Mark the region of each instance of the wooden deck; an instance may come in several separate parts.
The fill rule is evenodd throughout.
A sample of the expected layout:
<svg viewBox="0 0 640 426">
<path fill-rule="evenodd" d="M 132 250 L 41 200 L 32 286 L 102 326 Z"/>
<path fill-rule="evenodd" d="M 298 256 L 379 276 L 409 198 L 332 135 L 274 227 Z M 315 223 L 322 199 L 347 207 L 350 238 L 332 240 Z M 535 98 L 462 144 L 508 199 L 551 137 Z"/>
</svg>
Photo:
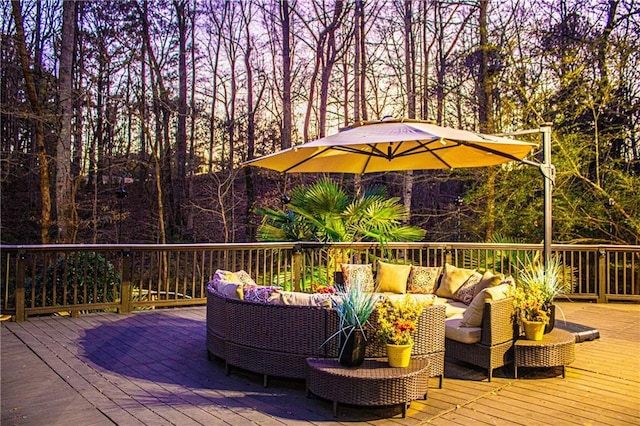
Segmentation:
<svg viewBox="0 0 640 426">
<path fill-rule="evenodd" d="M 338 418 L 333 418 L 331 402 L 306 397 L 303 382 L 272 379 L 268 388 L 262 387 L 262 376 L 236 370 L 226 377 L 222 362 L 207 360 L 205 345 L 205 307 L 147 311 L 123 315 L 109 313 L 85 315 L 78 318 L 54 317 L 33 318 L 23 323 L 1 322 L 1 424 L 63 425 L 133 425 L 248 424 L 275 425 L 359 422 L 363 424 L 434 424 L 438 425 L 499 424 L 554 424 L 609 425 L 640 424 L 640 305 L 571 303 L 561 304 L 567 320 L 598 328 L 601 338 L 576 345 L 576 361 L 568 367 L 566 380 L 554 375 L 560 371 L 543 369 L 521 369 L 523 379 L 514 380 L 512 367 L 497 370 L 490 384 L 483 373 L 468 366 L 447 362 L 443 389 L 437 389 L 437 381 L 432 379 L 428 401 L 413 401 L 404 420 L 399 407 L 367 408 L 340 406 Z"/>
</svg>

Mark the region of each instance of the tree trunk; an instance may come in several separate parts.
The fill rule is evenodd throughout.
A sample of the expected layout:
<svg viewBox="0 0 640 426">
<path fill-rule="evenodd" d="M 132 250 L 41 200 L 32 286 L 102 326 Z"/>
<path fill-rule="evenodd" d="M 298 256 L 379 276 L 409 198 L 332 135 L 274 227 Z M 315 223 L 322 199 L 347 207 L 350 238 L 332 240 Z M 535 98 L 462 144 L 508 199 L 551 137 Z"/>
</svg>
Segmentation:
<svg viewBox="0 0 640 426">
<path fill-rule="evenodd" d="M 290 23 L 290 8 L 288 0 L 279 0 L 282 31 L 282 47 L 283 91 L 282 95 L 283 103 L 283 123 L 281 131 L 281 149 L 291 148 L 292 144 L 292 118 L 291 83 L 291 62 Z"/>
<path fill-rule="evenodd" d="M 70 243 L 71 230 L 71 208 L 72 204 L 71 193 L 71 152 L 73 103 L 73 48 L 75 36 L 76 1 L 63 0 L 63 16 L 59 71 L 59 99 L 61 111 L 61 123 L 56 152 L 56 199 L 57 221 L 57 243 Z"/>
<path fill-rule="evenodd" d="M 35 118 L 35 135 L 38 165 L 38 169 L 40 177 L 40 187 L 42 207 L 41 208 L 41 240 L 42 244 L 48 244 L 50 240 L 51 214 L 52 207 L 51 202 L 51 196 L 49 187 L 50 181 L 50 175 L 47 155 L 45 145 L 45 138 L 44 119 L 41 104 L 41 100 L 38 95 L 34 76 L 29 64 L 29 57 L 25 42 L 25 36 L 23 24 L 23 19 L 20 7 L 20 2 L 16 0 L 12 0 L 12 13 L 14 18 L 16 29 L 15 42 L 25 80 L 25 86 L 31 109 Z"/>
<path fill-rule="evenodd" d="M 176 10 L 176 16 L 178 24 L 179 48 L 179 55 L 178 74 L 179 84 L 178 105 L 177 128 L 176 132 L 175 161 L 176 172 L 173 181 L 173 209 L 174 221 L 181 234 L 184 223 L 184 218 L 182 212 L 186 191 L 186 168 L 187 146 L 187 133 L 186 124 L 188 112 L 187 107 L 187 80 L 186 49 L 187 23 L 186 10 L 187 4 L 186 0 L 174 0 L 174 6 Z"/>
<path fill-rule="evenodd" d="M 493 76 L 489 68 L 490 55 L 492 54 L 488 40 L 487 15 L 489 0 L 480 0 L 479 5 L 479 19 L 480 59 L 478 81 L 478 106 L 479 122 L 481 131 L 487 133 L 495 133 L 495 126 L 493 116 Z M 486 210 L 485 233 L 485 241 L 489 241 L 493 236 L 495 229 L 495 216 L 496 204 L 495 200 L 496 188 L 496 169 L 492 167 L 487 170 L 486 190 Z"/>
<path fill-rule="evenodd" d="M 244 61 L 247 81 L 246 85 L 247 95 L 246 101 L 247 125 L 247 161 L 254 159 L 255 145 L 255 118 L 254 95 L 254 83 L 252 57 L 253 48 L 251 37 L 251 7 L 247 5 L 248 11 L 243 4 L 242 9 L 245 26 L 245 36 L 246 34 Z M 253 167 L 244 167 L 244 173 L 246 196 L 245 223 L 246 223 L 245 234 L 245 241 L 252 241 L 255 234 L 254 221 L 250 219 L 255 202 L 255 194 L 253 182 Z"/>
<path fill-rule="evenodd" d="M 415 45 L 413 37 L 413 28 L 412 17 L 413 13 L 411 0 L 404 0 L 404 45 L 405 67 L 405 87 L 407 95 L 407 106 L 408 118 L 415 119 L 416 105 L 415 82 Z M 404 206 L 410 218 L 414 178 L 412 169 L 404 172 L 403 187 L 403 198 Z M 404 222 L 408 225 L 409 219 L 407 218 Z"/>
</svg>

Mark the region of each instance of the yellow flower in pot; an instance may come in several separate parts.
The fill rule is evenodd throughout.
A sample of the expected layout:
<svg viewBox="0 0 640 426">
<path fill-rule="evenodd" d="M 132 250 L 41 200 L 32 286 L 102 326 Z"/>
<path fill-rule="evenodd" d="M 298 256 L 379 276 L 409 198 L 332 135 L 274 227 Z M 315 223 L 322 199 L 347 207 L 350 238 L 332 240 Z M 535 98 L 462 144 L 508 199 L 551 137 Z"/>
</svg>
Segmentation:
<svg viewBox="0 0 640 426">
<path fill-rule="evenodd" d="M 387 352 L 390 366 L 395 367 L 405 367 L 409 366 L 411 351 L 414 343 L 412 333 L 416 329 L 419 318 L 425 305 L 415 300 L 408 295 L 396 302 L 392 302 L 388 297 L 379 303 L 376 309 L 377 313 L 377 338 L 387 346 Z"/>
<path fill-rule="evenodd" d="M 516 287 L 513 293 L 513 302 L 517 318 L 520 324 L 524 327 L 525 333 L 525 337 L 529 340 L 541 340 L 544 333 L 544 327 L 549 321 L 549 316 L 545 307 L 545 296 L 543 290 L 539 284 L 534 283 L 523 287 Z"/>
</svg>

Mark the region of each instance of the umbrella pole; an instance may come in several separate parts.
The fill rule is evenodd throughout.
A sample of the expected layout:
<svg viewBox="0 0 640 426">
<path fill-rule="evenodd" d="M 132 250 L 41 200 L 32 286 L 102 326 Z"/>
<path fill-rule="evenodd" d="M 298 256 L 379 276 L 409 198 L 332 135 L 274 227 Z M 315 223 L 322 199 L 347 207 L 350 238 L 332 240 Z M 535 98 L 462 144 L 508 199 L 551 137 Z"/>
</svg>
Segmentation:
<svg viewBox="0 0 640 426">
<path fill-rule="evenodd" d="M 544 178 L 544 238 L 543 257 L 545 272 L 551 257 L 552 229 L 552 196 L 553 186 L 555 182 L 555 168 L 551 161 L 551 127 L 550 123 L 545 123 L 540 129 L 543 137 L 543 163 L 540 168 Z"/>
<path fill-rule="evenodd" d="M 537 133 L 542 133 L 543 143 L 543 163 L 539 163 L 531 160 L 520 160 L 524 164 L 538 167 L 544 179 L 544 230 L 543 253 L 543 262 L 545 273 L 551 256 L 552 230 L 552 196 L 553 186 L 555 182 L 555 167 L 551 161 L 551 137 L 552 123 L 542 123 L 541 127 L 537 129 L 525 130 L 498 134 L 501 136 L 512 136 Z"/>
</svg>

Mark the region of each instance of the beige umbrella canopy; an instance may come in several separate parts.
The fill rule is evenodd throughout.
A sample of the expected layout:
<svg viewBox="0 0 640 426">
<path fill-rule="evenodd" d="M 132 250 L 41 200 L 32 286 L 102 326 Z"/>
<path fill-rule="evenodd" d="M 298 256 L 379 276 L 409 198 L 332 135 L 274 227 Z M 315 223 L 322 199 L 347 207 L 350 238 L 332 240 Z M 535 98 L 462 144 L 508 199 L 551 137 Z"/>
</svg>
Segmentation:
<svg viewBox="0 0 640 426">
<path fill-rule="evenodd" d="M 443 127 L 424 121 L 404 119 L 387 119 L 380 121 L 359 123 L 343 129 L 338 133 L 244 163 L 249 165 L 267 168 L 286 173 L 306 172 L 351 173 L 360 174 L 377 172 L 434 169 L 447 169 L 492 166 L 512 161 L 522 161 L 532 150 L 536 144 L 495 136 Z"/>
</svg>

